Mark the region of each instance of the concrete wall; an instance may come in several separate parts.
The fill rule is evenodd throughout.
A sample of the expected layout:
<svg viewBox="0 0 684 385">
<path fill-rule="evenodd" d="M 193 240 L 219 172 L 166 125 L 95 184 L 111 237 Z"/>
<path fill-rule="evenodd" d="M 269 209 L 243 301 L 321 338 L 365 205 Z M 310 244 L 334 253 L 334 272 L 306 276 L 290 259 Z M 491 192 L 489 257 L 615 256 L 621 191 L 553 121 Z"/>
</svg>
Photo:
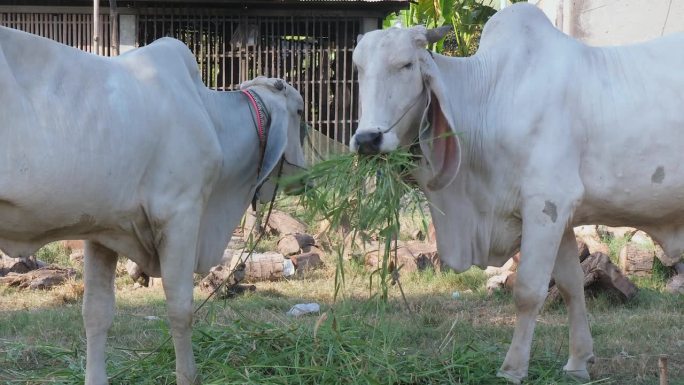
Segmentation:
<svg viewBox="0 0 684 385">
<path fill-rule="evenodd" d="M 119 30 L 120 54 L 124 53 L 137 47 L 137 20 L 135 15 L 119 15 Z"/>
<path fill-rule="evenodd" d="M 670 33 L 684 31 L 684 0 L 529 0 L 542 9 L 556 26 L 564 32 L 583 41 L 588 44 L 599 46 L 624 44 L 649 40 Z"/>
</svg>

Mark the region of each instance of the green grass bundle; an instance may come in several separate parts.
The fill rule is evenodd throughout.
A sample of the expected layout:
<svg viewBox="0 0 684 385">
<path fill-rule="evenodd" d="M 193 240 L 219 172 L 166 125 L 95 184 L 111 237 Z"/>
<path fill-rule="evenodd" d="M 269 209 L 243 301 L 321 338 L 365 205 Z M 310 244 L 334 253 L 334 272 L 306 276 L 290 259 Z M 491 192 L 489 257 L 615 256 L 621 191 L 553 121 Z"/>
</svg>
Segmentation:
<svg viewBox="0 0 684 385">
<path fill-rule="evenodd" d="M 387 300 L 388 267 L 391 256 L 392 244 L 397 238 L 400 231 L 400 217 L 403 212 L 419 212 L 422 205 L 425 200 L 421 192 L 409 182 L 411 173 L 416 166 L 416 155 L 402 150 L 371 156 L 360 156 L 350 153 L 342 155 L 317 163 L 308 170 L 305 177 L 314 188 L 307 190 L 302 198 L 303 204 L 311 218 L 323 218 L 329 220 L 332 230 L 350 229 L 352 240 L 359 236 L 376 239 L 385 244 L 384 253 L 379 271 L 383 299 Z M 338 273 L 335 278 L 344 280 L 343 258 L 344 252 L 344 241 L 338 248 Z M 426 221 L 422 221 L 426 228 Z"/>
</svg>

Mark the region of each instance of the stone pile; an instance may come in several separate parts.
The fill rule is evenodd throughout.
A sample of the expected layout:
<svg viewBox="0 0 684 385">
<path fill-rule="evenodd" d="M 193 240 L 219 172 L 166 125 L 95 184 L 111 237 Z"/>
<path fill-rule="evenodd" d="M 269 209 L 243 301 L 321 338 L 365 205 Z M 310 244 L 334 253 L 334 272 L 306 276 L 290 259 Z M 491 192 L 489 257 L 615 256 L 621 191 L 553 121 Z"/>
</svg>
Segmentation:
<svg viewBox="0 0 684 385">
<path fill-rule="evenodd" d="M 0 253 L 0 284 L 23 289 L 39 289 L 44 290 L 60 284 L 71 278 L 75 277 L 76 271 L 70 268 L 62 268 L 55 266 L 48 265 L 44 262 L 31 257 L 25 258 L 12 258 Z"/>
<path fill-rule="evenodd" d="M 677 273 L 667 282 L 666 291 L 673 293 L 684 293 L 684 263 L 680 262 L 681 258 L 669 258 L 663 251 L 646 233 L 633 228 L 624 227 L 590 226 L 579 226 L 574 229 L 578 246 L 578 257 L 581 263 L 585 276 L 584 281 L 586 289 L 615 291 L 624 300 L 631 299 L 636 293 L 636 286 L 629 280 L 629 276 L 648 276 L 652 274 L 655 261 L 659 260 L 664 266 L 672 266 Z M 522 257 L 518 254 L 501 268 L 488 267 L 486 273 L 490 277 L 487 283 L 487 288 L 490 293 L 499 289 L 512 290 L 515 283 L 516 271 L 518 259 Z M 627 240 L 620 250 L 618 266 L 614 265 L 608 256 L 610 248 L 605 239 Z M 559 298 L 559 293 L 552 280 L 550 284 L 550 289 L 549 299 L 553 300 Z"/>
</svg>

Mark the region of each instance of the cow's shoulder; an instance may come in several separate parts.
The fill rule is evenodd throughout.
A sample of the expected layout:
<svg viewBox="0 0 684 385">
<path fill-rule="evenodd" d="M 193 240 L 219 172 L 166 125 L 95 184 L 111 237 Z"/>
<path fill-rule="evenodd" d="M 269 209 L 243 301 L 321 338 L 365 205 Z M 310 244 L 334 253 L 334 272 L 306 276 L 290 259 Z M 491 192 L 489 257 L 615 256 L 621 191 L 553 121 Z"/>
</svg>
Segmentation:
<svg viewBox="0 0 684 385">
<path fill-rule="evenodd" d="M 193 54 L 186 44 L 176 39 L 168 37 L 164 37 L 157 40 L 148 45 L 128 52 L 120 56 L 118 60 L 125 64 L 133 71 L 161 77 L 169 76 L 177 80 L 182 80 L 187 79 L 199 84 L 202 84 L 201 77 L 196 60 Z"/>
<path fill-rule="evenodd" d="M 495 14 L 484 26 L 480 42 L 480 50 L 503 53 L 512 51 L 521 52 L 520 47 L 528 47 L 532 48 L 524 51 L 536 51 L 543 50 L 545 46 L 557 46 L 565 41 L 571 41 L 575 40 L 556 29 L 546 15 L 536 6 L 526 3 L 518 3 Z"/>
</svg>

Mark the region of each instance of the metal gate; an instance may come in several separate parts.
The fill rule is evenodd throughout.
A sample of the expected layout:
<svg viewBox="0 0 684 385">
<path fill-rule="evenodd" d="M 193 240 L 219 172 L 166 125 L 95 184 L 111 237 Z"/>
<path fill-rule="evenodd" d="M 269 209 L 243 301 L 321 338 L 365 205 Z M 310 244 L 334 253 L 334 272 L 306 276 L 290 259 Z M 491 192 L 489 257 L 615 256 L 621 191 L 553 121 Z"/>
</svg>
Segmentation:
<svg viewBox="0 0 684 385">
<path fill-rule="evenodd" d="M 72 11 L 66 12 L 42 11 L 37 9 L 33 10 L 28 9 L 24 11 L 0 12 L 0 25 L 20 30 L 48 38 L 73 47 L 89 52 L 93 52 L 92 42 L 93 38 L 93 15 L 85 9 L 81 13 Z M 101 46 L 98 54 L 107 56 L 111 56 L 109 14 L 100 14 L 100 26 Z"/>
<path fill-rule="evenodd" d="M 219 10 L 153 8 L 140 10 L 138 17 L 138 41 L 140 45 L 148 44 L 158 38 L 170 36 L 185 42 L 196 56 L 202 77 L 207 86 L 219 90 L 236 90 L 241 82 L 259 75 L 283 78 L 300 91 L 305 101 L 305 119 L 318 134 L 312 135 L 314 150 L 324 157 L 336 152 L 344 151 L 357 124 L 357 82 L 351 59 L 354 45 L 360 27 L 359 18 L 340 16 L 323 17 L 317 16 L 258 16 L 242 14 L 237 12 L 223 13 Z M 311 150 L 307 152 L 309 160 L 316 160 Z"/>
</svg>

